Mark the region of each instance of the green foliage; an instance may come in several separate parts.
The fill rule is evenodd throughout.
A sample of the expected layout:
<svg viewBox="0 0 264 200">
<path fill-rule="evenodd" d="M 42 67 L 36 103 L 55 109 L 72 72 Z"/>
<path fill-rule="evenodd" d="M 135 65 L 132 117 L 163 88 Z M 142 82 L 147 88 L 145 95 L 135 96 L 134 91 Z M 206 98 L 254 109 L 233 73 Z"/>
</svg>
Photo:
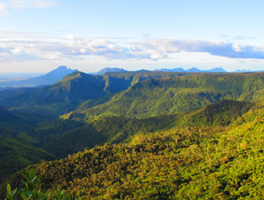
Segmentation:
<svg viewBox="0 0 264 200">
<path fill-rule="evenodd" d="M 70 154 L 83 150 L 85 147 L 92 148 L 96 145 L 102 145 L 105 143 L 116 144 L 129 142 L 135 134 L 143 134 L 160 130 L 165 130 L 177 126 L 182 127 L 205 126 L 225 126 L 239 117 L 244 113 L 248 111 L 253 104 L 251 103 L 242 102 L 227 100 L 223 100 L 216 103 L 197 110 L 177 114 L 163 115 L 141 119 L 130 119 L 122 117 L 110 116 L 102 117 L 95 120 L 78 128 L 67 131 L 61 134 L 56 134 L 56 137 L 49 141 L 43 147 L 45 150 L 56 155 L 57 157 L 62 158 Z M 69 124 L 74 123 L 66 120 L 65 121 L 61 121 Z M 55 128 L 54 132 L 57 132 Z"/>
<path fill-rule="evenodd" d="M 7 184 L 7 194 L 5 200 L 15 200 L 19 193 L 23 200 L 28 200 L 32 199 L 39 200 L 50 200 L 51 198 L 52 197 L 56 199 L 57 200 L 67 200 L 71 199 L 71 195 L 69 194 L 65 196 L 63 191 L 58 190 L 58 189 L 54 191 L 54 195 L 53 196 L 51 192 L 42 193 L 41 190 L 36 190 L 36 186 L 39 182 L 40 180 L 40 176 L 36 176 L 36 170 L 33 168 L 32 168 L 24 175 L 23 173 L 23 175 L 26 180 L 24 181 L 22 181 L 24 185 L 24 187 L 18 191 L 18 189 L 11 190 L 11 188 L 10 184 Z M 76 197 L 76 199 L 80 199 L 78 198 Z"/>
<path fill-rule="evenodd" d="M 11 200 L 15 199 L 18 194 L 17 188 L 13 190 L 11 190 L 11 187 L 8 183 L 7 185 L 7 195 L 5 199 L 6 200 Z"/>
<path fill-rule="evenodd" d="M 110 116 L 99 118 L 87 124 L 80 121 L 59 119 L 46 121 L 36 124 L 29 121 L 24 121 L 24 126 L 31 126 L 31 131 L 27 135 L 23 133 L 3 128 L 1 134 L 4 138 L 0 143 L 0 148 L 4 154 L 1 158 L 0 171 L 0 177 L 6 177 L 12 173 L 28 165 L 36 163 L 42 159 L 49 160 L 56 158 L 35 148 L 28 148 L 33 145 L 55 155 L 59 158 L 63 158 L 69 154 L 75 153 L 86 148 L 92 148 L 97 145 L 102 145 L 107 142 L 113 144 L 130 142 L 135 135 L 142 134 L 159 130 L 165 130 L 177 126 L 181 127 L 202 126 L 219 126 L 227 125 L 248 110 L 254 104 L 243 102 L 224 100 L 200 109 L 178 114 L 163 115 L 142 119 L 131 119 L 120 117 Z M 35 155 L 30 157 L 30 154 Z"/>
<path fill-rule="evenodd" d="M 153 133 L 135 135 L 129 144 L 106 144 L 85 150 L 56 161 L 44 162 L 34 166 L 41 179 L 40 184 L 36 187 L 44 192 L 48 191 L 63 190 L 67 193 L 88 199 L 263 199 L 264 195 L 262 191 L 264 172 L 263 162 L 264 158 L 263 140 L 264 136 L 264 114 L 263 102 L 259 101 L 246 113 L 226 127 L 190 127 L 184 128 L 176 127 L 166 130 L 160 130 Z M 15 183 L 22 171 L 9 180 L 13 187 L 18 187 Z M 6 191 L 6 185 L 1 187 Z M 226 106 L 226 101 L 221 103 Z"/>
</svg>

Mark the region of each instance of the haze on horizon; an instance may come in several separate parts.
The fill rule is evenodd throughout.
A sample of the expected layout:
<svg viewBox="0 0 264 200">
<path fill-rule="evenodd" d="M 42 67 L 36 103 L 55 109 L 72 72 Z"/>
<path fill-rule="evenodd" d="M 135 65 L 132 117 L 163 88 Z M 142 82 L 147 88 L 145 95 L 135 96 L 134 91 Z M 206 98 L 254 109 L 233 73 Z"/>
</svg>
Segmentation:
<svg viewBox="0 0 264 200">
<path fill-rule="evenodd" d="M 180 68 L 188 69 L 194 67 L 204 70 L 221 67 L 228 71 L 233 71 L 239 69 L 264 70 L 264 38 L 262 25 L 264 2 L 260 0 L 253 1 L 239 0 L 217 0 L 213 1 L 203 0 L 198 1 L 194 0 L 136 0 L 132 1 L 112 0 L 100 0 L 96 1 L 86 0 L 75 1 L 65 0 L 1 0 L 0 5 L 0 73 L 39 73 L 48 72 L 62 65 L 85 72 L 96 72 L 105 67 L 117 67 L 132 71 L 143 69 L 151 70 L 163 68 Z"/>
</svg>

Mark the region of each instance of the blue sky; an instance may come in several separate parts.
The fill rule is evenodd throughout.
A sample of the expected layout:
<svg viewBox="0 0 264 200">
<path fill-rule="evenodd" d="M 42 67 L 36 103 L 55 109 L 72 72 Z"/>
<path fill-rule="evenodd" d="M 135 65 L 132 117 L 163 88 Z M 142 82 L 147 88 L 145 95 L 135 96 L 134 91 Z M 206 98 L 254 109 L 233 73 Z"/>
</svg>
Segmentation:
<svg viewBox="0 0 264 200">
<path fill-rule="evenodd" d="M 94 72 L 106 67 L 120 67 L 129 70 L 169 68 L 181 67 L 185 69 L 196 67 L 200 69 L 210 69 L 214 67 L 222 67 L 228 71 L 233 71 L 237 69 L 264 70 L 264 52 L 263 15 L 264 1 L 258 0 L 249 1 L 241 0 L 149 0 L 99 0 L 95 1 L 85 0 L 74 1 L 70 0 L 0 0 L 0 73 L 31 73 L 47 72 L 61 65 L 87 72 Z"/>
</svg>

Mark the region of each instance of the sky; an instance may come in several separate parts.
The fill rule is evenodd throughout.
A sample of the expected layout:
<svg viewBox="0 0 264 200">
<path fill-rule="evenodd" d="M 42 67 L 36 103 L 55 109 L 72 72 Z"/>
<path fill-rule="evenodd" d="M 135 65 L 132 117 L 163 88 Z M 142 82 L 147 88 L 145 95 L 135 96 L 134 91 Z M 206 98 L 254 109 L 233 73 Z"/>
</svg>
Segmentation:
<svg viewBox="0 0 264 200">
<path fill-rule="evenodd" d="M 194 67 L 204 70 L 221 67 L 228 71 L 234 71 L 238 69 L 257 70 L 264 70 L 264 28 L 263 24 L 264 12 L 264 0 L 258 0 L 136 0 L 80 0 L 76 1 L 70 0 L 0 0 L 0 73 L 41 73 L 50 71 L 62 65 L 85 72 L 96 72 L 105 67 L 119 67 L 130 71 L 144 69 L 151 70 L 165 68 L 181 68 L 188 69 Z"/>
</svg>

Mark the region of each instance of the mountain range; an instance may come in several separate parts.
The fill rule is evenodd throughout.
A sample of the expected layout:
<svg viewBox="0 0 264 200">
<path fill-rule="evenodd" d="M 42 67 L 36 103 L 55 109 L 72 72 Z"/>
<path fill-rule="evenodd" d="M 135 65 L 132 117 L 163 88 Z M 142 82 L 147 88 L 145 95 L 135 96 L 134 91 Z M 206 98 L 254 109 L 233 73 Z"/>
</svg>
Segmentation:
<svg viewBox="0 0 264 200">
<path fill-rule="evenodd" d="M 61 66 L 56 69 L 44 75 L 39 76 L 22 80 L 9 80 L 1 81 L 0 84 L 0 91 L 3 90 L 10 90 L 23 87 L 40 87 L 58 82 L 59 81 L 64 77 L 69 74 L 72 73 L 78 70 L 73 70 L 65 66 Z M 154 70 L 154 71 L 169 72 L 189 72 L 193 73 L 197 72 L 218 73 L 226 73 L 227 71 L 222 68 L 214 68 L 210 70 L 200 70 L 194 67 L 194 68 L 189 69 L 185 70 L 183 68 L 165 69 L 163 68 Z M 132 72 L 130 71 L 125 70 L 122 68 L 113 68 L 107 67 L 95 73 L 89 73 L 92 75 L 101 75 L 109 73 L 115 73 L 120 72 L 118 73 Z M 250 72 L 250 70 L 238 70 L 234 72 Z M 138 73 L 146 72 L 150 72 L 151 71 L 145 70 L 139 70 Z M 19 77 L 18 73 L 16 76 Z"/>
<path fill-rule="evenodd" d="M 95 73 L 92 73 L 92 75 L 99 75 L 107 73 L 116 72 L 127 72 L 129 71 L 122 69 L 124 68 L 113 68 L 108 67 L 104 68 L 101 70 Z"/>
<path fill-rule="evenodd" d="M 210 70 L 200 70 L 194 67 L 195 68 L 192 68 L 185 70 L 182 68 L 166 69 L 162 69 L 164 68 L 153 70 L 156 71 L 171 72 L 202 72 L 217 73 L 226 73 L 227 71 L 222 68 L 214 68 Z"/>
</svg>

